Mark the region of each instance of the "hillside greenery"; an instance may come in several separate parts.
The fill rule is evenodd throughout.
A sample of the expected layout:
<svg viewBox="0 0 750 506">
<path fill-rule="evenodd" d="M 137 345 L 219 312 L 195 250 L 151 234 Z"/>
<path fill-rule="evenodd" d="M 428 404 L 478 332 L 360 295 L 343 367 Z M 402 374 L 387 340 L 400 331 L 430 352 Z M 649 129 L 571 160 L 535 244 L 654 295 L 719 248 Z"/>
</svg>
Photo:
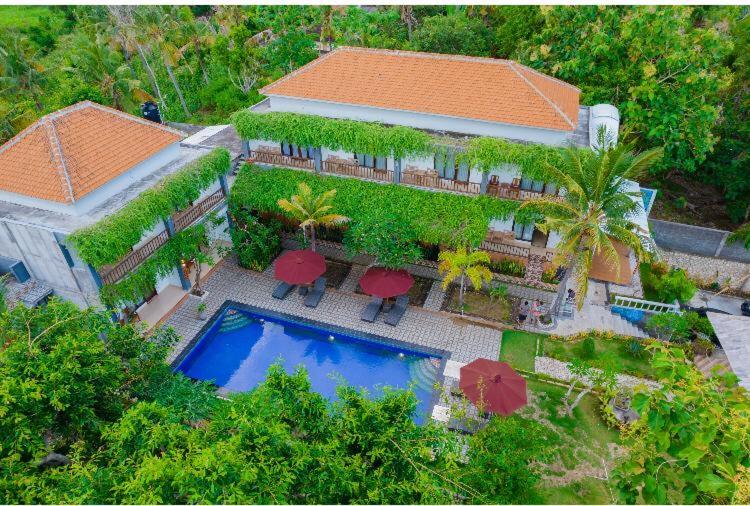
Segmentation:
<svg viewBox="0 0 750 506">
<path fill-rule="evenodd" d="M 630 132 L 641 150 L 663 145 L 666 156 L 651 172 L 652 185 L 666 187 L 678 178 L 716 185 L 723 191 L 728 216 L 737 223 L 746 221 L 750 193 L 747 189 L 750 87 L 747 6 L 385 6 L 367 11 L 358 7 L 288 6 L 6 6 L 0 12 L 0 140 L 6 140 L 44 114 L 87 98 L 137 114 L 140 103 L 150 98 L 159 104 L 164 119 L 207 124 L 225 123 L 231 114 L 261 99 L 258 89 L 316 58 L 315 42 L 511 58 L 571 83 L 582 90 L 582 104 L 609 102 L 619 108 L 624 132 Z"/>
</svg>

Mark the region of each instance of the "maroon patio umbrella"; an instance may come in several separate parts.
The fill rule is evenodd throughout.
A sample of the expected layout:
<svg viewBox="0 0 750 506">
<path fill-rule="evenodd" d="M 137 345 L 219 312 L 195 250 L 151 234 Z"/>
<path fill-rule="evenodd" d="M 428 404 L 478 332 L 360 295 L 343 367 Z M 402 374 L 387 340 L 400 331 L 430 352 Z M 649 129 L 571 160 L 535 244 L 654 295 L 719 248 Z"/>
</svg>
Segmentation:
<svg viewBox="0 0 750 506">
<path fill-rule="evenodd" d="M 281 256 L 276 262 L 274 271 L 276 279 L 295 285 L 312 283 L 326 271 L 325 257 L 308 249 L 288 251 Z"/>
<path fill-rule="evenodd" d="M 506 363 L 480 358 L 468 364 L 460 369 L 460 381 L 459 386 L 469 400 L 476 405 L 480 405 L 484 411 L 498 413 L 504 415 L 509 415 L 527 403 L 526 386 L 526 381 Z"/>
<path fill-rule="evenodd" d="M 383 298 L 388 298 L 393 297 L 407 293 L 415 281 L 407 271 L 402 269 L 394 270 L 381 267 L 371 267 L 366 272 L 359 280 L 359 284 L 363 291 L 368 294 Z"/>
</svg>

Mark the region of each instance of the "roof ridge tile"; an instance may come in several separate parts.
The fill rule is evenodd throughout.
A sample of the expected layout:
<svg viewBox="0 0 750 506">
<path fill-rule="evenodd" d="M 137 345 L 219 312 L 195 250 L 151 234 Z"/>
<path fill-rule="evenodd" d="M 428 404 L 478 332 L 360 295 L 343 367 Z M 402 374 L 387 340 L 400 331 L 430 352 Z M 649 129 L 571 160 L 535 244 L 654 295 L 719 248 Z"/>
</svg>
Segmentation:
<svg viewBox="0 0 750 506">
<path fill-rule="evenodd" d="M 569 125 L 573 128 L 575 128 L 575 124 L 561 108 L 552 100 L 548 97 L 535 85 L 525 76 L 511 63 L 509 66 L 513 71 L 527 83 L 527 85 L 546 101 L 547 103 L 553 107 L 556 112 L 562 116 Z"/>
</svg>

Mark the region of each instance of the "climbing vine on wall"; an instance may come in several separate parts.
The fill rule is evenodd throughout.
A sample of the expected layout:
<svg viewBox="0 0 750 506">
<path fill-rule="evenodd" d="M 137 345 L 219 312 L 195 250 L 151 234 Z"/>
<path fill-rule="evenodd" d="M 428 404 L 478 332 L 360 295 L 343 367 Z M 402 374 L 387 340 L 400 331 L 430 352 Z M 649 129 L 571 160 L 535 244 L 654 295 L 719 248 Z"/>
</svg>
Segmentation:
<svg viewBox="0 0 750 506">
<path fill-rule="evenodd" d="M 297 193 L 298 182 L 306 182 L 316 195 L 333 188 L 337 190 L 333 211 L 351 218 L 353 224 L 375 220 L 384 215 L 395 217 L 412 228 L 417 240 L 429 244 L 455 245 L 469 243 L 478 245 L 486 236 L 490 219 L 505 219 L 514 214 L 520 203 L 482 195 L 473 197 L 441 192 L 433 192 L 392 184 L 383 184 L 333 176 L 320 175 L 288 169 L 277 168 L 264 170 L 251 166 L 244 166 L 240 171 L 234 183 L 230 197 L 230 208 L 236 210 L 245 208 L 262 212 L 281 213 L 277 201 L 282 198 L 288 198 Z M 528 211 L 518 212 L 517 220 L 532 219 L 535 215 Z"/>
<path fill-rule="evenodd" d="M 156 225 L 159 220 L 168 218 L 175 212 L 187 208 L 191 202 L 199 198 L 201 192 L 210 186 L 219 176 L 228 172 L 230 164 L 230 154 L 226 148 L 217 148 L 163 179 L 158 185 L 146 190 L 118 211 L 102 219 L 94 225 L 79 230 L 70 235 L 68 239 L 74 246 L 81 258 L 96 268 L 116 262 L 130 251 L 132 247 L 140 241 L 144 233 Z"/>
<path fill-rule="evenodd" d="M 387 127 L 377 123 L 325 118 L 320 116 L 284 112 L 256 113 L 246 110 L 235 112 L 231 120 L 242 139 L 255 139 L 288 142 L 303 146 L 321 147 L 352 152 L 366 153 L 376 156 L 388 156 L 392 154 L 398 158 L 412 156 L 427 155 L 433 151 L 433 140 L 430 135 L 412 128 L 401 126 Z"/>
<path fill-rule="evenodd" d="M 319 116 L 285 112 L 257 113 L 242 109 L 232 116 L 232 121 L 242 138 L 286 142 L 304 146 L 320 147 L 381 156 L 393 155 L 398 158 L 435 155 L 444 158 L 449 148 L 459 151 L 458 158 L 483 171 L 488 172 L 504 164 L 516 164 L 524 176 L 545 181 L 552 181 L 546 164 L 559 165 L 564 148 L 537 144 L 524 144 L 497 138 L 483 137 L 472 138 L 465 147 L 447 147 L 436 138 L 420 130 L 403 126 L 388 127 L 375 123 L 326 118 Z"/>
</svg>

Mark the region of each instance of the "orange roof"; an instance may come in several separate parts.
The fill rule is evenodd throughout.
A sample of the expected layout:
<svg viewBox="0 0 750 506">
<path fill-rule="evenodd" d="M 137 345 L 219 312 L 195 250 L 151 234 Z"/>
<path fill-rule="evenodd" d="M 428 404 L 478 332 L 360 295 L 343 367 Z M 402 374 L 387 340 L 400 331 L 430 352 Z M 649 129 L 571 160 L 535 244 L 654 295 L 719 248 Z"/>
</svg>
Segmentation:
<svg viewBox="0 0 750 506">
<path fill-rule="evenodd" d="M 84 101 L 45 116 L 18 134 L 0 148 L 0 190 L 61 203 L 72 203 L 174 143 L 186 137 L 182 132 L 88 101 Z"/>
<path fill-rule="evenodd" d="M 262 89 L 263 94 L 401 110 L 550 129 L 572 131 L 577 126 L 580 90 L 569 84 L 508 60 L 392 50 L 346 47 L 339 47 Z"/>
<path fill-rule="evenodd" d="M 604 255 L 600 252 L 594 255 L 589 273 L 589 278 L 601 281 L 610 282 L 617 284 L 626 286 L 631 284 L 633 273 L 630 266 L 630 249 L 625 245 L 619 241 L 613 240 L 613 244 L 618 254 L 619 266 L 619 274 L 616 266 L 609 264 Z"/>
</svg>

